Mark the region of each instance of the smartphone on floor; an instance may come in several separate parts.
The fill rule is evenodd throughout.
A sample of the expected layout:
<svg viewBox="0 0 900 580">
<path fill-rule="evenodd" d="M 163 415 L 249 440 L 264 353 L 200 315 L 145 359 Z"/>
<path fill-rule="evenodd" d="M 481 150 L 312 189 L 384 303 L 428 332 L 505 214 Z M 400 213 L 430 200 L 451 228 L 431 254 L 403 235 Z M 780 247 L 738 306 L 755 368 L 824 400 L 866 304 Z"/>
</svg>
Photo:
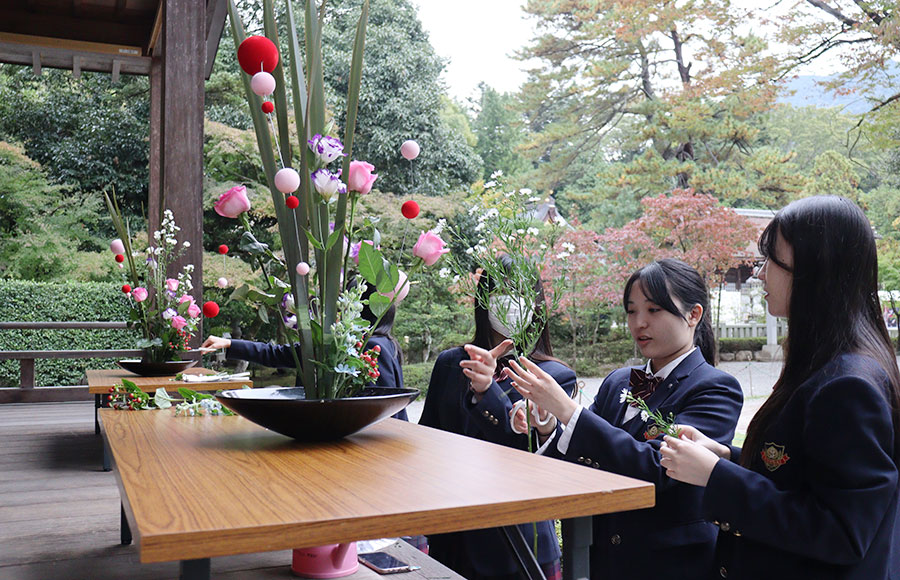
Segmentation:
<svg viewBox="0 0 900 580">
<path fill-rule="evenodd" d="M 386 574 L 406 572 L 420 569 L 420 567 L 410 565 L 385 552 L 375 551 L 377 552 L 363 553 L 358 555 L 358 560 L 368 567 L 380 574 Z"/>
</svg>

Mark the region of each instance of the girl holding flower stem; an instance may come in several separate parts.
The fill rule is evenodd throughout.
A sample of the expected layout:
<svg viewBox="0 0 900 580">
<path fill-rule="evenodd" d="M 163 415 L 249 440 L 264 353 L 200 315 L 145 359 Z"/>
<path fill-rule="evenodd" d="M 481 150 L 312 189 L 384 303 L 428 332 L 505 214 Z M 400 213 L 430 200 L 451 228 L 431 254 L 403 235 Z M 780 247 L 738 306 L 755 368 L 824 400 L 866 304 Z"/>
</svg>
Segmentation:
<svg viewBox="0 0 900 580">
<path fill-rule="evenodd" d="M 491 297 L 500 286 L 491 274 L 481 271 L 476 277 L 474 306 L 475 334 L 471 343 L 441 352 L 435 364 L 419 424 L 521 449 L 529 447 L 527 434 L 513 432 L 507 417 L 514 401 L 521 398 L 511 387 L 506 373 L 507 353 L 513 345 L 511 328 L 527 328 L 519 335 L 531 337 L 528 358 L 571 393 L 575 392 L 575 373 L 553 356 L 545 316 L 539 314 L 545 303 L 539 279 L 531 290 L 527 308 L 519 308 L 525 301 L 508 296 L 503 312 Z M 499 529 L 487 529 L 447 534 L 429 535 L 430 555 L 468 579 L 517 578 L 518 567 Z M 547 578 L 559 578 L 559 547 L 552 521 L 537 522 L 537 543 L 536 558 Z M 525 538 L 533 537 L 534 528 L 531 523 L 519 526 Z M 488 408 L 501 410 L 489 413 Z"/>
<path fill-rule="evenodd" d="M 721 522 L 715 564 L 710 568 L 732 578 L 827 578 L 849 580 L 897 578 L 900 565 L 900 374 L 877 294 L 878 262 L 873 230 L 864 213 L 850 200 L 835 196 L 815 196 L 795 201 L 777 213 L 760 237 L 759 250 L 766 259 L 757 276 L 763 283 L 769 314 L 788 318 L 784 366 L 772 393 L 751 421 L 743 449 L 710 438 L 707 429 L 682 418 L 682 437 L 666 437 L 662 452 L 668 476 L 691 485 L 703 494 L 701 516 Z"/>
<path fill-rule="evenodd" d="M 580 406 L 542 369 L 524 357 L 510 363 L 509 374 L 517 391 L 538 407 L 540 416 L 550 413 L 549 425 L 534 427 L 543 443 L 539 453 L 655 483 L 656 489 L 656 508 L 594 517 L 591 559 L 591 579 L 657 577 L 691 580 L 704 577 L 712 564 L 717 528 L 701 517 L 702 494 L 698 488 L 668 478 L 661 463 L 660 446 L 666 423 L 675 418 L 681 423 L 704 424 L 704 430 L 720 442 L 731 442 L 743 401 L 741 388 L 735 378 L 714 368 L 715 346 L 709 314 L 709 302 L 705 280 L 692 268 L 679 260 L 664 259 L 633 272 L 625 286 L 623 299 L 629 330 L 642 354 L 650 360 L 645 366 L 620 368 L 607 376 L 589 410 Z M 519 429 L 527 428 L 524 413 L 519 410 L 512 419 Z M 649 422 L 651 415 L 664 426 Z M 632 407 L 628 402 L 637 399 L 642 402 Z"/>
</svg>

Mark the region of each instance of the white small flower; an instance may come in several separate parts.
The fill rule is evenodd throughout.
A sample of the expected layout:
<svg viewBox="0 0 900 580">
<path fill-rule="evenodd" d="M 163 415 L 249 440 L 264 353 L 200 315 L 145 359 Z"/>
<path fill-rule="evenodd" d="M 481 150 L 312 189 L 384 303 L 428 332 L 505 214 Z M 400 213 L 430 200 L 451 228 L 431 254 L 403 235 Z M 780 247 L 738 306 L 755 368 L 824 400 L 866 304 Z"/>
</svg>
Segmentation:
<svg viewBox="0 0 900 580">
<path fill-rule="evenodd" d="M 542 243 L 539 247 L 541 250 L 545 250 L 547 249 L 547 245 Z"/>
<path fill-rule="evenodd" d="M 526 195 L 530 195 L 532 192 L 533 191 L 529 188 L 521 188 L 520 191 L 520 193 Z"/>
<path fill-rule="evenodd" d="M 484 184 L 485 189 L 489 189 L 494 187 L 498 184 L 493 180 L 489 181 Z"/>
<path fill-rule="evenodd" d="M 524 235 L 526 233 L 525 229 L 521 228 L 516 229 L 516 233 L 520 235 Z"/>
<path fill-rule="evenodd" d="M 502 176 L 503 174 L 502 170 L 498 169 L 491 174 L 490 179 L 496 179 Z"/>
<path fill-rule="evenodd" d="M 556 255 L 557 260 L 558 259 L 561 260 L 566 258 L 570 256 L 571 254 L 567 252 L 561 252 Z"/>
<path fill-rule="evenodd" d="M 485 222 L 483 220 L 479 220 L 479 223 L 475 226 L 474 231 L 479 231 L 483 230 L 486 226 Z"/>
<path fill-rule="evenodd" d="M 538 196 L 533 196 L 528 199 L 529 202 L 540 202 L 541 200 L 542 199 Z"/>
<path fill-rule="evenodd" d="M 468 255 L 472 255 L 474 252 L 474 248 L 470 247 L 465 250 L 465 253 Z"/>
<path fill-rule="evenodd" d="M 457 284 L 459 282 L 460 278 L 460 276 L 458 275 L 454 275 L 453 279 L 452 277 L 452 282 L 453 284 Z M 408 340 L 407 341 L 408 343 Z"/>
<path fill-rule="evenodd" d="M 564 242 L 563 244 L 562 242 L 562 248 L 567 251 L 570 252 L 574 252 L 576 248 L 575 248 L 574 244 L 568 242 Z"/>
<path fill-rule="evenodd" d="M 649 414 L 646 410 L 642 410 L 640 413 L 641 419 L 643 422 L 647 422 L 649 418 Z"/>
<path fill-rule="evenodd" d="M 451 273 L 450 269 L 445 267 L 446 268 L 441 268 L 439 272 L 439 277 L 442 278 L 447 278 L 450 274 Z"/>
<path fill-rule="evenodd" d="M 473 205 L 469 208 L 468 213 L 470 215 L 472 215 L 478 212 L 479 210 L 479 208 L 478 207 Z"/>
<path fill-rule="evenodd" d="M 184 241 L 183 243 L 183 247 L 185 248 L 189 248 L 191 245 L 189 241 Z"/>
<path fill-rule="evenodd" d="M 627 388 L 623 388 L 620 393 L 619 403 L 621 404 L 626 402 L 629 392 Z"/>
<path fill-rule="evenodd" d="M 529 235 L 536 236 L 540 234 L 539 230 L 535 227 L 531 227 L 527 228 L 527 232 Z"/>
<path fill-rule="evenodd" d="M 437 224 L 434 229 L 433 227 L 432 233 L 436 234 L 434 235 L 439 235 L 445 228 L 447 224 L 446 219 L 442 218 L 438 220 Z"/>
</svg>

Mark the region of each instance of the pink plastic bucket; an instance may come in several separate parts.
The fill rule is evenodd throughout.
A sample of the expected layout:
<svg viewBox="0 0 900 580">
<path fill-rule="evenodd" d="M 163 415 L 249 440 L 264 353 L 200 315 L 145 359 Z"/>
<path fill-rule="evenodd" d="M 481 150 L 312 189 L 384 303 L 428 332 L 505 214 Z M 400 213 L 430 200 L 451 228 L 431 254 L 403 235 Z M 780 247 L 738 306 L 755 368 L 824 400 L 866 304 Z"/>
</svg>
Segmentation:
<svg viewBox="0 0 900 580">
<path fill-rule="evenodd" d="M 319 579 L 324 578 L 335 578 L 350 575 L 356 572 L 358 568 L 356 542 L 349 543 L 333 544 L 309 548 L 294 549 L 291 569 L 294 574 L 302 577 Z"/>
</svg>

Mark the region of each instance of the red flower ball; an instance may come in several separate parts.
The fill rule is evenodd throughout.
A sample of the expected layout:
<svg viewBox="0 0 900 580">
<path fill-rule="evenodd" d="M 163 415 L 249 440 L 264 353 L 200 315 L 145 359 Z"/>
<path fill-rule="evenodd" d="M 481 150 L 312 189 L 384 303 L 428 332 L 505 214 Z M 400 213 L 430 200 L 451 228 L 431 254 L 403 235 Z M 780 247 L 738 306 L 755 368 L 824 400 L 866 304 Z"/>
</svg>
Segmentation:
<svg viewBox="0 0 900 580">
<path fill-rule="evenodd" d="M 219 306 L 216 302 L 212 301 L 208 301 L 204 303 L 202 310 L 205 317 L 212 318 L 219 314 Z"/>
<path fill-rule="evenodd" d="M 272 41 L 263 36 L 249 36 L 240 45 L 237 52 L 239 63 L 243 71 L 249 75 L 254 75 L 262 70 L 266 72 L 271 73 L 277 65 L 279 60 L 279 56 L 277 48 Z"/>
<path fill-rule="evenodd" d="M 228 246 L 224 244 L 221 244 L 218 248 L 218 252 L 221 254 L 227 254 L 229 250 Z"/>
<path fill-rule="evenodd" d="M 291 209 L 296 209 L 299 205 L 299 199 L 295 196 L 291 195 L 286 198 L 286 206 Z"/>
<path fill-rule="evenodd" d="M 120 254 L 116 254 L 114 259 L 117 263 L 121 263 L 124 262 L 125 258 L 124 255 Z"/>
<path fill-rule="evenodd" d="M 266 114 L 270 114 L 274 111 L 275 107 L 273 103 L 269 101 L 264 101 L 261 107 L 262 111 Z"/>
<path fill-rule="evenodd" d="M 131 286 L 127 284 L 126 284 L 122 286 L 122 292 L 126 294 L 130 293 L 132 290 Z"/>
<path fill-rule="evenodd" d="M 404 217 L 408 219 L 412 219 L 418 216 L 420 211 L 419 205 L 414 200 L 410 200 L 403 203 L 401 207 L 401 212 Z"/>
</svg>

